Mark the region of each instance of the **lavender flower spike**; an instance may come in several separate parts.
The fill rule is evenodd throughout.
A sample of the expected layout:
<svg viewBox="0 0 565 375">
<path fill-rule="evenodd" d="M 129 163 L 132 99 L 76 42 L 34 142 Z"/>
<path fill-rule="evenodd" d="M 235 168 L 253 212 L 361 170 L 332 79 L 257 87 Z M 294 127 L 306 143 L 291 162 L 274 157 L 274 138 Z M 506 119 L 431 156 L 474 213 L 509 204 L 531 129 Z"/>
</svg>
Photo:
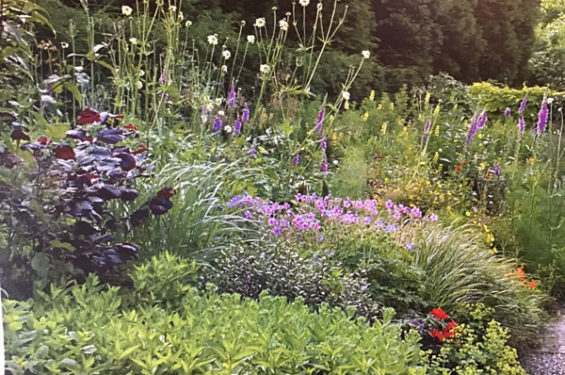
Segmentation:
<svg viewBox="0 0 565 375">
<path fill-rule="evenodd" d="M 243 107 L 242 117 L 242 121 L 245 122 L 249 122 L 250 118 L 250 113 L 249 108 L 246 104 L 244 108 Z"/>
<path fill-rule="evenodd" d="M 227 102 L 228 107 L 232 107 L 235 105 L 236 99 L 236 92 L 234 87 L 232 86 L 229 93 L 228 100 L 228 104 Z"/>
<path fill-rule="evenodd" d="M 217 132 L 221 130 L 223 126 L 222 118 L 218 116 L 219 117 L 216 117 L 213 123 L 213 128 L 214 132 Z"/>
<path fill-rule="evenodd" d="M 525 130 L 525 122 L 524 117 L 520 117 L 520 118 L 518 122 L 518 128 L 520 135 L 523 135 Z"/>
<path fill-rule="evenodd" d="M 295 154 L 293 158 L 293 164 L 295 167 L 299 165 L 300 161 L 300 156 L 299 154 Z"/>
<path fill-rule="evenodd" d="M 239 118 L 235 120 L 234 125 L 234 129 L 233 134 L 234 136 L 240 134 L 241 132 L 242 124 Z"/>
<path fill-rule="evenodd" d="M 511 109 L 507 107 L 504 113 L 505 117 L 507 117 L 507 118 L 511 116 L 512 112 L 512 110 Z"/>
<path fill-rule="evenodd" d="M 526 95 L 523 99 L 521 103 L 519 108 L 518 113 L 521 114 L 525 111 L 527 103 L 528 103 L 528 96 Z"/>
<path fill-rule="evenodd" d="M 315 131 L 321 132 L 323 129 L 323 123 L 325 116 L 325 105 L 323 105 L 318 114 L 317 123 L 315 129 Z"/>
<path fill-rule="evenodd" d="M 545 133 L 547 124 L 549 119 L 549 111 L 547 97 L 546 95 L 543 100 L 541 108 L 538 114 L 537 133 L 538 136 L 544 133 Z"/>
</svg>

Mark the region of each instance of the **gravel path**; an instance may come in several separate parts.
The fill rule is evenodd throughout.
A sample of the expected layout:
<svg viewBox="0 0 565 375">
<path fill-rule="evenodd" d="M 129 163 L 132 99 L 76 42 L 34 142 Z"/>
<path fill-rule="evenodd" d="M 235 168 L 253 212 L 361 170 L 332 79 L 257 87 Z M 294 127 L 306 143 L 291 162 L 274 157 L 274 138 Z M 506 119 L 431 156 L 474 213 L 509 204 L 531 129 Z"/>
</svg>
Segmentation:
<svg viewBox="0 0 565 375">
<path fill-rule="evenodd" d="M 545 334 L 545 340 L 542 346 L 533 353 L 524 358 L 523 363 L 524 369 L 531 375 L 565 375 L 565 311 L 562 310 L 559 320 L 549 326 Z"/>
</svg>

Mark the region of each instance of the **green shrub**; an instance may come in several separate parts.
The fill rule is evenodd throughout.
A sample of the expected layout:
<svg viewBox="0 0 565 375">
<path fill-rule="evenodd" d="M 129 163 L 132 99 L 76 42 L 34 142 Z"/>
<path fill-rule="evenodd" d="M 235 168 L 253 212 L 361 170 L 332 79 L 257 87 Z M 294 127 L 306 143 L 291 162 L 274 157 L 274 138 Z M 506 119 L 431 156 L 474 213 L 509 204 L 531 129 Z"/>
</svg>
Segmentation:
<svg viewBox="0 0 565 375">
<path fill-rule="evenodd" d="M 101 286 L 95 276 L 90 276 L 82 286 L 74 284 L 61 288 L 53 286 L 50 294 L 29 302 L 4 301 L 7 363 L 9 370 L 14 374 L 35 373 L 174 374 L 298 374 L 424 374 L 418 334 L 411 332 L 401 339 L 401 327 L 390 322 L 394 314 L 391 309 L 385 309 L 382 320 L 371 325 L 364 319 L 354 319 L 352 309 L 346 312 L 322 304 L 317 312 L 312 312 L 301 299 L 289 304 L 284 298 L 261 294 L 259 302 L 248 298 L 242 301 L 239 295 L 219 295 L 212 292 L 200 293 L 195 289 L 189 289 L 177 296 L 180 309 L 176 312 L 167 311 L 158 301 L 142 300 L 140 304 L 122 297 L 123 289 Z M 145 295 L 151 292 L 151 275 L 142 289 L 141 269 L 137 271 L 135 293 Z M 178 271 L 178 260 L 161 258 L 165 264 L 174 264 L 170 272 Z M 187 274 L 181 270 L 180 276 Z"/>
<path fill-rule="evenodd" d="M 205 278 L 215 284 L 220 292 L 237 293 L 245 297 L 258 298 L 262 291 L 268 291 L 271 295 L 287 297 L 290 301 L 300 297 L 304 299 L 306 304 L 315 307 L 325 302 L 333 306 L 345 307 L 354 306 L 359 315 L 374 319 L 380 311 L 368 292 L 369 284 L 365 278 L 357 274 L 344 271 L 339 262 L 335 260 L 330 250 L 322 252 L 309 248 L 308 244 L 297 244 L 281 239 L 274 242 L 266 240 L 233 245 L 226 249 Z"/>
</svg>

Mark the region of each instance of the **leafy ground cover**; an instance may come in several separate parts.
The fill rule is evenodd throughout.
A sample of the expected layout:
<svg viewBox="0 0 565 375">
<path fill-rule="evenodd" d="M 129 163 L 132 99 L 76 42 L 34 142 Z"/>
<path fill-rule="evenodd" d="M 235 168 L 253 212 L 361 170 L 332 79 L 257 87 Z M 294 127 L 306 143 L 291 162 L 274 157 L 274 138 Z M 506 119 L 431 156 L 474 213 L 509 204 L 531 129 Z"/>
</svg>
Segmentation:
<svg viewBox="0 0 565 375">
<path fill-rule="evenodd" d="M 200 19 L 192 21 L 182 12 L 194 4 L 145 2 L 101 9 L 85 1 L 71 11 L 82 22 L 65 24 L 31 1 L 4 1 L 0 101 L 0 281 L 9 298 L 2 301 L 8 371 L 14 374 L 66 373 L 291 374 L 525 374 L 517 361 L 518 351 L 538 343 L 552 301 L 559 298 L 565 281 L 565 199 L 565 146 L 562 108 L 564 93 L 544 87 L 511 88 L 493 83 L 463 84 L 444 74 L 431 77 L 425 86 L 404 87 L 395 93 L 366 92 L 357 96 L 356 85 L 371 65 L 372 53 L 368 48 L 348 57 L 349 69 L 335 71 L 330 81 L 339 81 L 337 92 L 314 92 L 327 75 L 325 58 L 335 58 L 332 46 L 348 26 L 346 6 L 337 1 L 320 5 L 300 0 L 288 13 L 279 11 L 209 33 Z"/>
</svg>

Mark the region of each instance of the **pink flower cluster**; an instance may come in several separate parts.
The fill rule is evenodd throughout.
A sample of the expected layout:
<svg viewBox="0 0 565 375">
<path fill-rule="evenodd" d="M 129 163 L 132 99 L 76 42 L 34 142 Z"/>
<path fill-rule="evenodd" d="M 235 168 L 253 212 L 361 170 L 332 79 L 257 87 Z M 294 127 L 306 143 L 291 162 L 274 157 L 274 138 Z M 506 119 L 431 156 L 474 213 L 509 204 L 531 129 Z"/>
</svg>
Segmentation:
<svg viewBox="0 0 565 375">
<path fill-rule="evenodd" d="M 243 216 L 248 219 L 253 218 L 254 213 L 259 215 L 258 219 L 265 220 L 268 226 L 277 236 L 285 230 L 296 230 L 302 232 L 317 232 L 323 229 L 323 223 L 336 223 L 342 225 L 372 226 L 377 229 L 383 229 L 388 232 L 393 232 L 397 230 L 397 225 L 425 219 L 431 221 L 437 221 L 437 215 L 431 214 L 424 218 L 422 211 L 417 207 L 407 207 L 388 200 L 382 213 L 379 209 L 379 201 L 372 199 L 364 199 L 353 200 L 349 198 L 332 198 L 331 195 L 320 197 L 315 194 L 310 195 L 296 194 L 295 199 L 296 204 L 292 206 L 288 203 L 279 203 L 247 195 L 236 196 L 228 203 L 228 207 L 247 208 Z"/>
</svg>

